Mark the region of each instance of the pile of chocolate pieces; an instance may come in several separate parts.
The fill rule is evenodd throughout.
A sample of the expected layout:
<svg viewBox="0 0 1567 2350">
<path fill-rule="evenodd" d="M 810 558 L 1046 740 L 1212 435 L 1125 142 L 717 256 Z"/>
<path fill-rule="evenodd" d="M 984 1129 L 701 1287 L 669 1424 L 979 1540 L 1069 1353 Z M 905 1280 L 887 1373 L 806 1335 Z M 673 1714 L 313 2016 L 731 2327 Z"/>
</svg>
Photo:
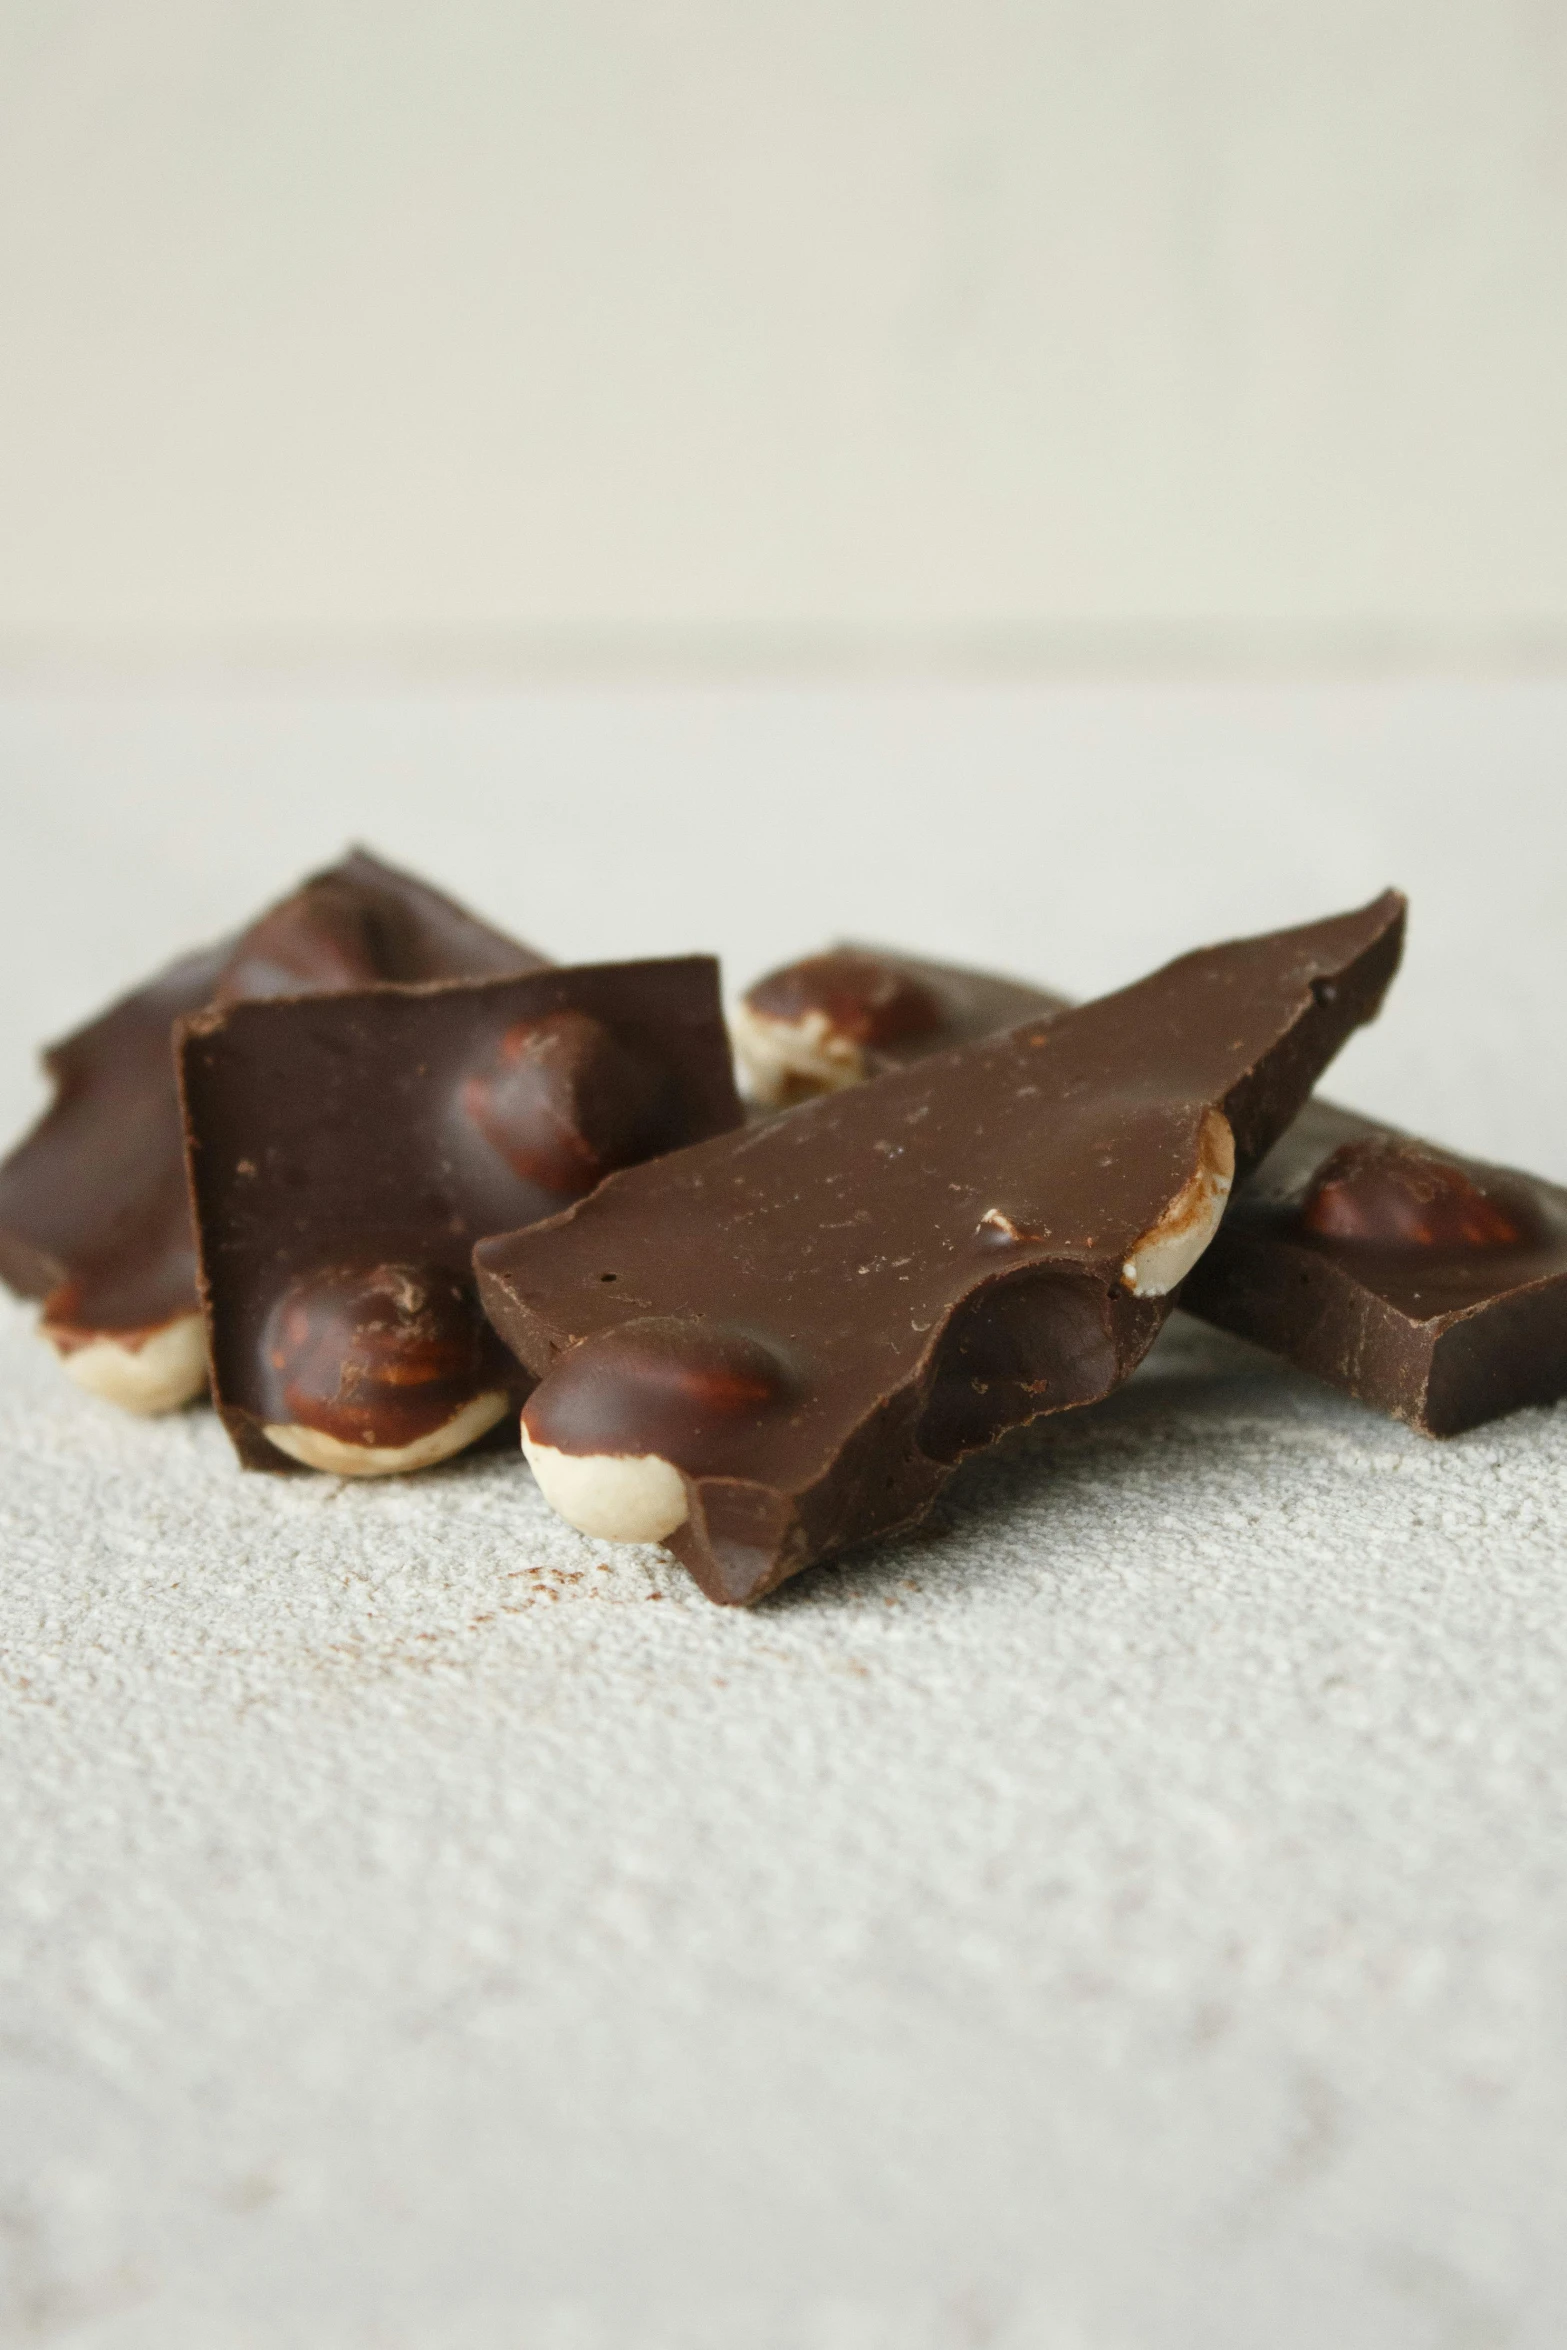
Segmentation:
<svg viewBox="0 0 1567 2350">
<path fill-rule="evenodd" d="M 811 1564 L 918 1520 L 962 1461 L 1030 1420 L 1101 1400 L 1132 1373 L 1177 1302 L 1434 1436 L 1567 1392 L 1567 1191 L 1448 1153 L 1307 1097 L 1347 1036 L 1377 1013 L 1400 956 L 1406 908 L 1396 893 L 1322 923 L 1196 951 L 1120 992 L 1079 1006 L 1020 982 L 852 946 L 813 956 L 753 985 L 727 1030 L 712 958 L 556 966 L 410 877 L 356 852 L 219 946 L 176 963 L 45 1055 L 56 1100 L 0 1170 L 0 1274 L 42 1305 L 41 1331 L 83 1389 L 144 1414 L 211 1396 L 245 1468 L 368 1476 L 416 1471 L 480 1446 L 521 1448 L 552 1507 L 594 1539 L 664 1543 L 716 1602 L 749 1604 Z"/>
</svg>

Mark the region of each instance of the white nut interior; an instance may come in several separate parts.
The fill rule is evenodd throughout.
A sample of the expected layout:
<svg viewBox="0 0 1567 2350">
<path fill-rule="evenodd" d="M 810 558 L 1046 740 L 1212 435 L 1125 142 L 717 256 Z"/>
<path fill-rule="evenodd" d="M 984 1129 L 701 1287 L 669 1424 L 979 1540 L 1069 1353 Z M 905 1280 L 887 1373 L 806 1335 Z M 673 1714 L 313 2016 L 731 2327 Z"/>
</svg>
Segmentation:
<svg viewBox="0 0 1567 2350">
<path fill-rule="evenodd" d="M 689 1516 L 686 1488 L 677 1468 L 659 1456 L 574 1455 L 532 1440 L 523 1426 L 522 1447 L 543 1494 L 553 1509 L 581 1533 L 611 1542 L 659 1542 L 675 1531 Z"/>
<path fill-rule="evenodd" d="M 1235 1163 L 1233 1133 L 1220 1112 L 1207 1111 L 1199 1137 L 1199 1166 L 1154 1225 L 1139 1239 L 1123 1264 L 1123 1285 L 1136 1296 L 1167 1295 L 1190 1271 L 1216 1234 L 1233 1184 Z"/>
<path fill-rule="evenodd" d="M 181 1315 L 143 1337 L 128 1335 L 119 1339 L 103 1335 L 82 1344 L 62 1347 L 45 1328 L 43 1335 L 55 1346 L 68 1375 L 86 1391 L 143 1417 L 166 1413 L 187 1404 L 206 1391 L 207 1375 L 203 1326 L 199 1314 Z"/>
<path fill-rule="evenodd" d="M 818 1008 L 788 1022 L 757 1011 L 742 1001 L 735 1007 L 730 1025 L 734 1047 L 750 1098 L 764 1105 L 779 1106 L 807 1093 L 838 1090 L 860 1083 L 866 1075 L 864 1051 L 854 1040 L 834 1028 L 827 1015 Z"/>
<path fill-rule="evenodd" d="M 379 1447 L 345 1441 L 319 1430 L 298 1424 L 266 1425 L 264 1436 L 279 1450 L 308 1468 L 345 1476 L 382 1476 L 406 1473 L 430 1467 L 464 1449 L 499 1421 L 508 1409 L 508 1397 L 502 1392 L 490 1391 L 473 1398 L 440 1427 L 403 1446 Z"/>
</svg>

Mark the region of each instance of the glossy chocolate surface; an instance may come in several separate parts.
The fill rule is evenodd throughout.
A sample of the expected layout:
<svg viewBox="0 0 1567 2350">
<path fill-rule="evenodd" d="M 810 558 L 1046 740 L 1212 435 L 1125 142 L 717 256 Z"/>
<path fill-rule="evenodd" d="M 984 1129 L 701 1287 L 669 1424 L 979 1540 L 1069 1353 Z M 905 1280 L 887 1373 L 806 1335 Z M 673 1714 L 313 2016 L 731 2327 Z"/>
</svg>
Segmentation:
<svg viewBox="0 0 1567 2350">
<path fill-rule="evenodd" d="M 777 1347 L 747 1332 L 679 1316 L 643 1317 L 602 1332 L 562 1357 L 529 1420 L 530 1435 L 543 1444 L 577 1454 L 656 1454 L 693 1472 L 721 1474 L 774 1416 L 797 1402 L 802 1384 Z"/>
<path fill-rule="evenodd" d="M 183 958 L 43 1055 L 56 1098 L 32 1131 L 0 1167 L 0 1274 L 19 1294 L 46 1299 L 45 1320 L 65 1334 L 138 1333 L 196 1310 L 195 1267 L 171 1040 L 171 1024 L 211 1003 L 397 981 L 484 976 L 545 968 L 545 958 L 491 928 L 418 880 L 358 850 L 269 910 L 237 938 Z"/>
<path fill-rule="evenodd" d="M 1349 1394 L 1434 1436 L 1453 1435 L 1511 1410 L 1567 1394 L 1567 1191 L 1519 1172 L 1461 1158 L 1350 1112 L 1314 1100 L 1234 1200 L 1219 1235 L 1183 1289 L 1182 1306 L 1293 1361 Z"/>
<path fill-rule="evenodd" d="M 1127 1288 L 1128 1259 L 1199 1175 L 1215 1112 L 1228 1119 L 1243 1173 L 1275 1142 L 1346 1035 L 1376 1012 L 1401 952 L 1404 902 L 1391 893 L 1357 914 L 1188 956 L 1122 993 L 964 1046 L 608 1181 L 579 1207 L 545 1227 L 488 1241 L 475 1253 L 486 1311 L 529 1371 L 546 1381 L 528 1407 L 530 1434 L 577 1425 L 567 1449 L 584 1450 L 594 1426 L 620 1430 L 617 1449 L 633 1455 L 668 1439 L 668 1412 L 641 1402 L 669 1322 L 693 1325 L 717 1351 L 756 1349 L 781 1384 L 680 1458 L 691 1514 L 668 1543 L 715 1600 L 748 1603 L 815 1560 L 918 1518 L 964 1456 L 1026 1420 L 1107 1394 L 1140 1360 L 1174 1301 Z M 556 1376 L 571 1415 L 557 1415 Z"/>
<path fill-rule="evenodd" d="M 424 1334 L 412 1328 L 456 1283 L 472 1341 L 494 1363 L 474 1298 L 470 1252 L 482 1236 L 552 1215 L 591 1186 L 610 1143 L 630 1160 L 721 1133 L 740 1121 L 713 961 L 689 959 L 553 969 L 513 978 L 244 1003 L 200 1013 L 183 1028 L 179 1051 L 216 1401 L 243 1461 L 256 1468 L 291 1467 L 262 1432 L 295 1395 L 318 1398 L 311 1424 L 334 1434 L 326 1419 L 406 1385 L 418 1413 L 460 1401 L 462 1327 L 445 1308 Z M 568 1039 L 568 1074 L 592 1073 L 581 1089 L 545 1082 L 519 1097 L 505 1088 L 538 1037 Z M 352 1433 L 359 1442 L 396 1445 L 394 1409 L 384 1425 L 362 1417 Z M 572 1103 L 583 1104 L 593 1140 L 568 1149 Z M 618 1078 L 628 1092 L 624 1115 L 615 1116 L 603 1093 Z M 397 1308 L 397 1280 L 420 1292 L 419 1304 Z M 528 1383 L 504 1357 L 504 1374 L 519 1389 Z"/>
</svg>

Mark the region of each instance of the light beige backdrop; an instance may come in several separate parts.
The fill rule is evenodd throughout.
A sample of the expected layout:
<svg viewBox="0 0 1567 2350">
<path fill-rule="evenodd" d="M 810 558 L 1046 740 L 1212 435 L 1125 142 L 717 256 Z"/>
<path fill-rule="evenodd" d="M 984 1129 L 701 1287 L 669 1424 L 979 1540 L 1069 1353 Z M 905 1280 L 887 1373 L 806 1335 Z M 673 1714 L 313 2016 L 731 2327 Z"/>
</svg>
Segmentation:
<svg viewBox="0 0 1567 2350">
<path fill-rule="evenodd" d="M 1567 640 L 1567 14 L 1556 0 L 654 0 L 9 0 L 0 13 L 0 654 L 455 655 L 460 659 L 586 653 L 1014 659 L 1279 654 L 1554 660 Z"/>
</svg>

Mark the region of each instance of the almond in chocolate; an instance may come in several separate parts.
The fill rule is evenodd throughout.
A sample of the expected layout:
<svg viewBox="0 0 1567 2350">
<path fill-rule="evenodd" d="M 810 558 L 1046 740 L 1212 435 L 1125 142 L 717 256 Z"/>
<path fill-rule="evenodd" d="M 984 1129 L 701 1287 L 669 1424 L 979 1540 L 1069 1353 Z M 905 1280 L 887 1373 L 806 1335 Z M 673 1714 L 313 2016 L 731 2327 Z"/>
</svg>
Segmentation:
<svg viewBox="0 0 1567 2350">
<path fill-rule="evenodd" d="M 607 1172 L 643 1157 L 642 1139 L 657 1124 L 666 1075 L 656 1063 L 638 1057 L 601 1022 L 580 1011 L 563 1011 L 517 1022 L 500 1037 L 488 1064 L 466 1079 L 462 1104 L 469 1118 L 522 1178 L 566 1198 L 580 1197 Z"/>
</svg>

